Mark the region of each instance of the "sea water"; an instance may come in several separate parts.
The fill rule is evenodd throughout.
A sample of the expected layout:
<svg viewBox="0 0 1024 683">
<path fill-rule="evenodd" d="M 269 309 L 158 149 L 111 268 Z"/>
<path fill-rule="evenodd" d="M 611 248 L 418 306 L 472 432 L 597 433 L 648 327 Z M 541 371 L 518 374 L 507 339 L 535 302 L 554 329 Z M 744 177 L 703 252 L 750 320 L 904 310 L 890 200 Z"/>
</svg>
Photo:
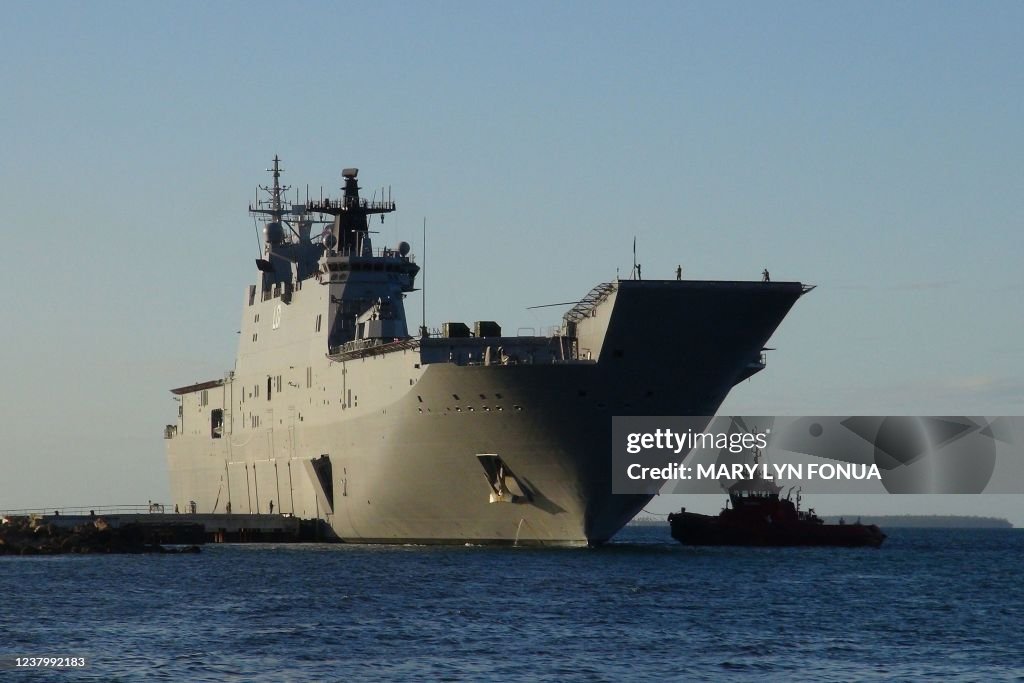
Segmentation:
<svg viewBox="0 0 1024 683">
<path fill-rule="evenodd" d="M 894 529 L 881 549 L 789 548 L 689 548 L 673 542 L 666 526 L 626 528 L 612 544 L 596 549 L 327 545 L 208 545 L 196 555 L 0 557 L 0 680 L 188 681 L 515 680 L 871 680 L 908 679 L 1010 680 L 1024 678 L 1024 582 L 1021 578 L 1024 532 L 1017 530 Z M 14 657 L 84 657 L 84 668 L 42 671 L 14 668 Z"/>
</svg>

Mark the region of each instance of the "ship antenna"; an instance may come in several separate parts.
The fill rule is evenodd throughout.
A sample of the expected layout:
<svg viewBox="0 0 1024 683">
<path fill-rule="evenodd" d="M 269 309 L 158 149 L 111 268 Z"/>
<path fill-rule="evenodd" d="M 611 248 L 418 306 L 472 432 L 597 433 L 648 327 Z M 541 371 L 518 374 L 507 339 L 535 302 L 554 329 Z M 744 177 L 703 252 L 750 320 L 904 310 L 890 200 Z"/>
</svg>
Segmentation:
<svg viewBox="0 0 1024 683">
<path fill-rule="evenodd" d="M 263 256 L 262 245 L 260 238 L 258 222 L 254 214 L 253 218 L 254 224 L 255 235 L 257 242 L 257 258 L 261 258 Z"/>
<path fill-rule="evenodd" d="M 280 198 L 281 194 L 280 180 L 280 173 L 279 156 L 275 154 L 273 162 L 273 169 L 267 169 L 272 171 L 272 177 L 273 183 L 271 193 L 271 207 L 274 212 L 280 212 L 281 204 Z"/>
<path fill-rule="evenodd" d="M 426 270 L 425 266 L 426 256 L 426 219 L 424 215 L 423 219 L 422 234 L 423 251 L 422 258 L 421 297 L 421 327 L 420 329 L 421 337 L 427 337 L 427 328 L 425 323 L 426 301 L 426 289 L 425 285 L 426 279 Z"/>
<path fill-rule="evenodd" d="M 631 274 L 631 279 L 636 279 L 637 273 L 636 243 L 636 237 L 634 234 L 633 245 L 633 260 Z"/>
</svg>

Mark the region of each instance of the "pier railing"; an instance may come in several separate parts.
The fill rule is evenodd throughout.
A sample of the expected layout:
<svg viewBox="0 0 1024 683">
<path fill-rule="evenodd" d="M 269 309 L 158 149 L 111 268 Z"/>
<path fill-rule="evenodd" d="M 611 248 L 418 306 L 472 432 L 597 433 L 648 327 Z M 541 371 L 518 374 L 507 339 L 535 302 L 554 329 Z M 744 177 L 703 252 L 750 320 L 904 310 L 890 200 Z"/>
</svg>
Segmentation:
<svg viewBox="0 0 1024 683">
<path fill-rule="evenodd" d="M 0 510 L 0 516 L 27 516 L 31 515 L 52 516 L 98 516 L 120 514 L 173 514 L 173 507 L 160 503 L 151 503 L 147 504 L 107 505 L 64 507 L 59 506 L 43 508 L 32 508 Z"/>
</svg>

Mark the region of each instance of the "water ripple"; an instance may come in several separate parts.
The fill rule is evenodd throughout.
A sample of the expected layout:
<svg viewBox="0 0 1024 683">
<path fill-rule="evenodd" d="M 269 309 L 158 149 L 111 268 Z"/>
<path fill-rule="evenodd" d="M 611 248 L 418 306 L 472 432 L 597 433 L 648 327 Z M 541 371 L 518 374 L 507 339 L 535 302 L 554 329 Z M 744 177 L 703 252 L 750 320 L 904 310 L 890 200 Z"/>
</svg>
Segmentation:
<svg viewBox="0 0 1024 683">
<path fill-rule="evenodd" d="M 277 681 L 282 680 L 460 680 L 616 681 L 626 679 L 705 680 L 888 680 L 895 679 L 1010 680 L 1024 676 L 1024 653 L 1017 634 L 1024 615 L 1024 590 L 1017 576 L 1024 538 L 1020 531 L 895 530 L 882 550 L 685 548 L 668 540 L 664 529 L 627 529 L 625 541 L 597 550 L 282 545 L 278 546 L 208 546 L 201 555 L 173 556 L 0 558 L 0 628 L 6 637 L 0 655 L 86 656 L 88 669 L 61 672 L 61 680 Z"/>
</svg>

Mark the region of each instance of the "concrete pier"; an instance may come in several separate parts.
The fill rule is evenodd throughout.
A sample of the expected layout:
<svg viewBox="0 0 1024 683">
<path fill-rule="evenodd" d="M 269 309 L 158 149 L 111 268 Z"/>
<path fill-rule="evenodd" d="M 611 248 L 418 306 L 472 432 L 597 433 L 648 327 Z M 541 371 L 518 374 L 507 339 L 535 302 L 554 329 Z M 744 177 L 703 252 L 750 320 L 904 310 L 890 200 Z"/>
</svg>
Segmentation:
<svg viewBox="0 0 1024 683">
<path fill-rule="evenodd" d="M 218 514 L 149 512 L 149 506 L 122 506 L 117 508 L 101 507 L 88 511 L 81 508 L 70 510 L 28 510 L 10 511 L 3 514 L 38 517 L 43 522 L 59 528 L 72 528 L 101 518 L 113 529 L 130 526 L 141 527 L 148 537 L 165 544 L 238 543 L 326 542 L 338 540 L 321 520 L 300 518 L 281 514 Z"/>
</svg>

